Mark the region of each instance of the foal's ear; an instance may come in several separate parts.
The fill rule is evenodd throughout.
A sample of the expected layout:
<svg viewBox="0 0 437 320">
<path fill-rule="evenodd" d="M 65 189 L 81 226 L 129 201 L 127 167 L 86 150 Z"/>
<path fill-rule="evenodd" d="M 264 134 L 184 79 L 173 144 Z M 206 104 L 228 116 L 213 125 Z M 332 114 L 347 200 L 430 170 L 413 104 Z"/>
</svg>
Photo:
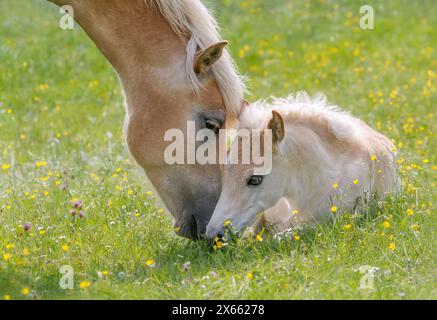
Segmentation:
<svg viewBox="0 0 437 320">
<path fill-rule="evenodd" d="M 267 128 L 271 130 L 272 130 L 272 134 L 273 140 L 274 143 L 278 143 L 282 141 L 284 139 L 285 135 L 285 129 L 283 117 L 282 118 L 281 114 L 276 111 L 272 110 L 272 118 L 269 122 Z"/>
<path fill-rule="evenodd" d="M 211 67 L 215 63 L 219 60 L 223 53 L 224 48 L 227 46 L 228 42 L 226 41 L 221 41 L 197 53 L 194 59 L 194 70 L 196 74 L 205 74 Z"/>
</svg>

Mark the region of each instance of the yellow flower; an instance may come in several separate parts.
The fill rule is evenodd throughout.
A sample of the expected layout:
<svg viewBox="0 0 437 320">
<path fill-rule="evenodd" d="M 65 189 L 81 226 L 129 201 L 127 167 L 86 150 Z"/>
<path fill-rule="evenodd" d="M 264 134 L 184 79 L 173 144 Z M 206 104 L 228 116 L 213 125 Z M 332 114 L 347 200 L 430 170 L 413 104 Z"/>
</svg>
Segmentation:
<svg viewBox="0 0 437 320">
<path fill-rule="evenodd" d="M 256 237 L 256 241 L 260 241 L 259 242 L 263 241 L 263 240 L 260 234 L 257 234 Z"/>
<path fill-rule="evenodd" d="M 414 231 L 419 231 L 420 229 L 420 225 L 416 224 L 412 224 L 410 228 Z"/>
<path fill-rule="evenodd" d="M 44 235 L 46 233 L 45 230 L 40 230 L 39 233 L 40 235 Z"/>
<path fill-rule="evenodd" d="M 224 248 L 223 247 L 223 243 L 220 241 L 216 241 L 214 248 L 217 250 L 218 249 Z"/>
<path fill-rule="evenodd" d="M 346 224 L 344 227 L 345 230 L 350 230 L 352 227 L 352 225 L 350 224 Z"/>
<path fill-rule="evenodd" d="M 84 281 L 80 282 L 79 286 L 81 289 L 85 289 L 91 286 L 91 282 L 89 281 Z"/>
<path fill-rule="evenodd" d="M 407 208 L 407 215 L 410 216 L 414 215 L 416 213 L 412 210 L 414 209 L 409 208 L 408 210 Z"/>
<path fill-rule="evenodd" d="M 9 261 L 12 257 L 13 256 L 9 253 L 5 253 L 4 255 L 3 253 L 3 258 L 5 261 Z"/>
<path fill-rule="evenodd" d="M 62 251 L 67 252 L 69 250 L 69 246 L 66 244 L 65 244 L 61 246 Z"/>
<path fill-rule="evenodd" d="M 376 155 L 371 155 L 370 159 L 372 160 L 370 161 L 374 161 L 378 158 L 377 157 Z"/>
<path fill-rule="evenodd" d="M 247 275 L 246 275 L 249 280 L 253 280 L 254 276 L 252 272 L 248 272 Z"/>
<path fill-rule="evenodd" d="M 45 161 L 38 161 L 37 163 L 36 161 L 36 165 L 35 163 L 36 167 L 40 168 L 38 167 L 43 167 L 47 166 L 47 162 Z"/>
<path fill-rule="evenodd" d="M 155 265 L 155 261 L 152 259 L 150 259 L 146 261 L 146 265 L 149 267 L 153 268 Z"/>
<path fill-rule="evenodd" d="M 354 185 L 357 185 L 359 182 L 358 178 L 357 180 L 356 178 L 353 182 Z"/>
<path fill-rule="evenodd" d="M 14 246 L 15 245 L 11 243 L 7 243 L 5 247 L 7 249 L 12 249 Z"/>
<path fill-rule="evenodd" d="M 300 236 L 297 234 L 295 234 L 294 237 L 295 240 L 298 241 L 300 240 Z"/>
<path fill-rule="evenodd" d="M 148 196 L 152 196 L 153 194 L 153 192 L 151 191 L 147 191 L 146 194 Z"/>
<path fill-rule="evenodd" d="M 26 287 L 22 289 L 21 292 L 22 295 L 26 296 L 30 293 L 30 289 L 27 287 Z"/>
<path fill-rule="evenodd" d="M 294 209 L 292 213 L 294 214 L 292 215 L 296 215 L 299 214 L 299 210 L 295 209 L 295 211 Z"/>
<path fill-rule="evenodd" d="M 396 247 L 396 244 L 393 242 L 391 242 L 388 247 L 391 251 L 394 251 Z"/>
<path fill-rule="evenodd" d="M 223 227 L 226 227 L 232 224 L 233 223 L 229 220 L 227 220 L 223 223 Z"/>
<path fill-rule="evenodd" d="M 337 206 L 333 205 L 335 206 L 332 206 L 330 210 L 331 210 L 332 213 L 336 213 L 338 210 Z"/>
<path fill-rule="evenodd" d="M 430 163 L 429 162 L 429 159 L 423 159 L 423 163 L 426 164 Z"/>
<path fill-rule="evenodd" d="M 104 276 L 106 276 L 110 273 L 107 271 L 101 271 L 101 274 Z"/>
<path fill-rule="evenodd" d="M 3 170 L 6 171 L 10 168 L 10 164 L 3 164 L 2 167 Z"/>
<path fill-rule="evenodd" d="M 383 226 L 385 229 L 389 229 L 391 226 L 390 222 L 386 221 L 383 222 Z"/>
<path fill-rule="evenodd" d="M 11 300 L 11 296 L 9 295 L 4 295 L 3 298 L 5 300 Z"/>
<path fill-rule="evenodd" d="M 28 256 L 30 253 L 29 249 L 25 248 L 24 247 L 23 251 L 22 251 L 24 256 Z"/>
<path fill-rule="evenodd" d="M 333 190 L 338 189 L 339 185 L 338 183 L 334 183 L 332 186 L 332 188 L 335 189 Z"/>
</svg>

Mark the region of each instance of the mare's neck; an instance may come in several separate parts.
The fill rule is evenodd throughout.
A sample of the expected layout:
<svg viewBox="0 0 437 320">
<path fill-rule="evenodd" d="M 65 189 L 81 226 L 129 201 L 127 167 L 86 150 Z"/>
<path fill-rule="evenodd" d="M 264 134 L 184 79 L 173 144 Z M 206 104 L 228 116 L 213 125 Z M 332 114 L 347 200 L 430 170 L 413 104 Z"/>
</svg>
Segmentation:
<svg viewBox="0 0 437 320">
<path fill-rule="evenodd" d="M 116 70 L 120 77 L 128 99 L 132 95 L 136 95 L 140 86 L 144 91 L 149 90 L 148 95 L 158 92 L 160 88 L 167 87 L 178 80 L 176 76 L 184 67 L 186 39 L 176 36 L 163 16 L 147 7 L 144 0 L 49 0 L 59 6 L 66 5 L 71 5 L 74 11 L 74 17 L 110 63 Z M 131 99 L 140 99 L 132 97 Z"/>
</svg>

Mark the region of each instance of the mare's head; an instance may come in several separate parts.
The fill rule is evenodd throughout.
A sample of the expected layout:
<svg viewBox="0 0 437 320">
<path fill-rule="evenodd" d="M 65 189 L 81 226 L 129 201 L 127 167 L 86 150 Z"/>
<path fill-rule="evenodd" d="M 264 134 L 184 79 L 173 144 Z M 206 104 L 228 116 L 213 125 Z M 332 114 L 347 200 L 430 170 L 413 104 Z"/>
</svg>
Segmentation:
<svg viewBox="0 0 437 320">
<path fill-rule="evenodd" d="M 134 158 L 141 165 L 175 220 L 175 233 L 188 238 L 196 239 L 203 235 L 220 195 L 221 187 L 221 174 L 219 164 L 217 160 L 202 164 L 193 157 L 191 146 L 197 151 L 204 141 L 194 141 L 191 129 L 195 134 L 201 130 L 207 131 L 218 140 L 219 130 L 236 121 L 243 105 L 244 85 L 226 49 L 227 42 L 222 40 L 218 35 L 215 21 L 203 5 L 197 1 L 176 2 L 155 0 L 146 2 L 152 7 L 151 14 L 144 23 L 152 23 L 157 32 L 149 34 L 148 47 L 143 50 L 149 50 L 148 63 L 133 81 L 124 81 L 128 111 L 126 126 L 127 143 Z M 165 155 L 173 143 L 177 144 L 177 160 L 169 162 Z M 140 81 L 146 82 L 145 86 L 139 85 Z M 170 134 L 176 130 L 181 134 Z"/>
</svg>

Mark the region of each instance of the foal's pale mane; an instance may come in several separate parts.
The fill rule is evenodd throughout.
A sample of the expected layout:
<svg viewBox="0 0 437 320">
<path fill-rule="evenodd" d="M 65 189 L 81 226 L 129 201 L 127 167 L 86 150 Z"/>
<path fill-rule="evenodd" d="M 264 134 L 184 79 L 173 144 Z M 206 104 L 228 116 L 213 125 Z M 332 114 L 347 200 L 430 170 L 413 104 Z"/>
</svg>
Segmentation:
<svg viewBox="0 0 437 320">
<path fill-rule="evenodd" d="M 271 116 L 271 110 L 280 111 L 284 118 L 285 124 L 290 123 L 298 122 L 302 124 L 315 124 L 320 126 L 325 125 L 330 132 L 340 141 L 353 141 L 359 136 L 362 125 L 360 121 L 341 109 L 334 105 L 329 104 L 325 96 L 320 94 L 314 97 L 310 97 L 306 92 L 299 92 L 295 95 L 291 95 L 285 98 L 270 98 L 266 100 L 261 100 L 254 103 L 250 107 L 245 110 L 240 119 L 240 125 L 250 129 L 261 128 Z"/>
<path fill-rule="evenodd" d="M 174 32 L 179 36 L 189 38 L 186 48 L 187 55 L 186 66 L 188 81 L 195 92 L 198 92 L 202 86 L 193 68 L 194 58 L 198 48 L 203 49 L 222 40 L 220 36 L 218 24 L 207 8 L 198 0 L 145 0 L 146 5 L 152 9 L 158 10 L 167 21 Z M 227 111 L 234 115 L 238 115 L 240 111 L 242 101 L 246 87 L 241 76 L 236 69 L 233 61 L 227 50 L 225 50 L 220 60 L 212 66 L 212 73 L 217 82 L 224 100 Z"/>
</svg>

